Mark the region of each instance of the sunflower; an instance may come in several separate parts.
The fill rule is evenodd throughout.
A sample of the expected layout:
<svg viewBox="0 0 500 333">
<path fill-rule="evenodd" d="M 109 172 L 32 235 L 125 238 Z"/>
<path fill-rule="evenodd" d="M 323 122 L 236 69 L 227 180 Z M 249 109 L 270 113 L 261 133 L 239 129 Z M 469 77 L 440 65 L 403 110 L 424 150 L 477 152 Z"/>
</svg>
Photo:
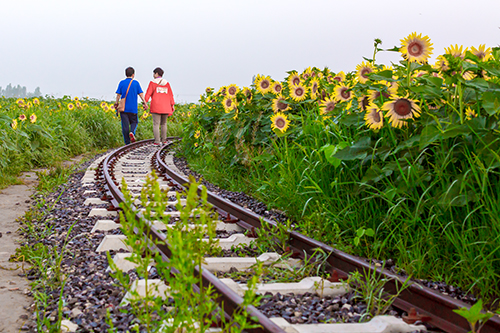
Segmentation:
<svg viewBox="0 0 500 333">
<path fill-rule="evenodd" d="M 335 87 L 334 91 L 335 95 L 335 98 L 338 102 L 349 101 L 353 96 L 349 86 L 343 84 L 339 85 L 341 86 Z"/>
<path fill-rule="evenodd" d="M 326 99 L 320 102 L 320 111 L 321 115 L 326 116 L 330 114 L 335 108 L 336 105 L 335 100 L 333 97 L 327 97 Z"/>
<path fill-rule="evenodd" d="M 211 87 L 207 87 L 205 91 L 207 94 L 211 94 L 213 90 Z"/>
<path fill-rule="evenodd" d="M 199 146 L 197 142 L 195 142 L 194 145 L 194 147 L 198 147 Z"/>
<path fill-rule="evenodd" d="M 256 83 L 257 90 L 262 94 L 264 94 L 268 93 L 271 89 L 271 78 L 268 76 L 265 77 L 263 76 L 259 78 L 259 79 Z"/>
<path fill-rule="evenodd" d="M 109 106 L 107 105 L 106 104 L 103 108 L 104 111 L 107 112 L 111 110 Z M 68 107 L 69 109 L 69 104 Z"/>
<path fill-rule="evenodd" d="M 477 56 L 480 60 L 485 61 L 489 60 L 491 57 L 492 52 L 491 48 L 486 49 L 486 48 L 485 44 L 480 44 L 477 50 L 475 47 L 471 47 L 471 53 L 472 53 Z"/>
<path fill-rule="evenodd" d="M 297 84 L 299 85 L 295 85 L 290 88 L 290 96 L 293 100 L 297 102 L 302 101 L 306 99 L 307 89 L 302 83 Z"/>
<path fill-rule="evenodd" d="M 372 72 L 373 72 L 374 69 L 372 64 L 368 62 L 362 62 L 362 63 L 356 66 L 357 74 L 358 79 L 360 83 L 364 83 L 368 80 L 368 76 L 367 75 Z"/>
<path fill-rule="evenodd" d="M 108 105 L 111 110 L 115 110 L 115 108 L 114 104 L 109 104 L 111 105 Z M 82 103 L 82 108 L 84 108 L 88 106 L 85 102 L 83 105 Z"/>
<path fill-rule="evenodd" d="M 82 108 L 81 103 L 81 102 L 77 100 L 75 103 L 75 105 L 76 107 L 81 109 Z M 108 108 L 110 108 L 109 104 L 108 106 L 107 104 Z"/>
<path fill-rule="evenodd" d="M 388 111 L 387 116 L 389 117 L 389 121 L 393 127 L 400 128 L 408 124 L 403 120 L 416 118 L 420 116 L 420 107 L 416 103 L 416 102 L 410 99 L 398 97 L 396 96 L 394 100 L 383 103 L 382 110 Z"/>
<path fill-rule="evenodd" d="M 333 80 L 340 83 L 344 81 L 345 79 L 345 73 L 342 71 L 338 73 L 333 77 Z"/>
<path fill-rule="evenodd" d="M 285 97 L 281 96 L 283 95 L 278 95 L 272 102 L 272 108 L 275 113 L 279 112 L 283 112 L 289 110 L 290 108 L 289 104 L 286 101 Z"/>
<path fill-rule="evenodd" d="M 433 67 L 438 70 L 443 71 L 449 70 L 450 69 L 448 60 L 442 55 L 439 55 L 436 60 L 436 62 Z"/>
<path fill-rule="evenodd" d="M 469 120 L 478 116 L 476 112 L 469 107 L 467 107 L 465 111 L 466 119 Z"/>
<path fill-rule="evenodd" d="M 35 123 L 37 119 L 37 116 L 33 113 L 30 117 L 30 121 L 31 123 Z"/>
<path fill-rule="evenodd" d="M 232 84 L 228 86 L 226 92 L 227 96 L 232 97 L 230 98 L 235 98 L 237 93 L 239 92 L 239 88 L 234 84 Z"/>
<path fill-rule="evenodd" d="M 104 101 L 103 100 L 100 104 L 100 107 L 103 108 L 104 108 L 105 105 L 106 107 L 107 103 Z"/>
<path fill-rule="evenodd" d="M 371 103 L 370 103 L 367 108 L 366 113 L 364 118 L 365 122 L 365 123 L 370 129 L 377 130 L 383 127 L 384 119 L 383 113 L 375 104 Z"/>
<path fill-rule="evenodd" d="M 271 117 L 271 128 L 274 129 L 281 131 L 283 133 L 285 133 L 288 128 L 290 123 L 287 117 L 287 116 L 280 112 L 278 112 Z"/>
<path fill-rule="evenodd" d="M 76 95 L 73 99 L 74 101 L 78 101 L 79 99 Z"/>
<path fill-rule="evenodd" d="M 471 80 L 477 76 L 473 73 L 475 72 L 469 71 L 465 71 L 462 75 L 463 78 L 468 81 Z"/>
<path fill-rule="evenodd" d="M 17 105 L 20 107 L 25 107 L 25 103 L 24 99 L 18 98 L 16 101 Z"/>
<path fill-rule="evenodd" d="M 389 83 L 388 90 L 388 92 L 391 96 L 392 98 L 392 95 L 397 95 L 397 92 L 399 88 L 399 84 L 395 81 Z"/>
<path fill-rule="evenodd" d="M 457 44 L 453 45 L 455 46 L 451 45 L 447 48 L 445 48 L 445 53 L 453 56 L 454 57 L 458 57 L 462 59 L 463 59 L 467 50 L 467 47 L 466 49 L 462 51 L 463 47 L 464 46 L 460 46 L 460 48 Z"/>
<path fill-rule="evenodd" d="M 18 123 L 16 119 L 13 119 L 12 124 L 11 122 L 11 126 L 14 130 L 17 129 L 18 125 Z"/>
<path fill-rule="evenodd" d="M 22 114 L 19 116 L 19 120 L 24 121 L 27 119 L 26 115 Z"/>
<path fill-rule="evenodd" d="M 67 106 L 69 110 L 72 110 L 76 107 L 71 103 L 69 103 Z M 104 102 L 102 103 L 105 103 L 103 107 L 101 102 L 101 106 L 104 108 L 105 105 L 107 108 L 107 104 Z"/>
<path fill-rule="evenodd" d="M 223 102 L 222 103 L 226 113 L 228 113 L 236 107 L 236 103 L 233 98 L 227 97 L 223 100 Z"/>
<path fill-rule="evenodd" d="M 272 84 L 271 91 L 276 95 L 280 95 L 283 89 L 283 88 L 280 82 L 277 81 Z"/>
<path fill-rule="evenodd" d="M 246 87 L 244 87 L 242 93 L 246 96 L 248 104 L 250 101 L 251 103 L 252 97 L 252 92 L 250 88 Z"/>
<path fill-rule="evenodd" d="M 358 98 L 358 105 L 362 111 L 366 111 L 367 108 L 370 102 L 370 97 L 368 96 L 362 96 Z"/>
<path fill-rule="evenodd" d="M 197 140 L 201 135 L 201 131 L 200 130 L 196 130 L 194 136 Z"/>
<path fill-rule="evenodd" d="M 311 79 L 310 84 L 310 94 L 312 99 L 316 99 L 318 95 L 319 87 L 319 79 L 315 77 L 316 78 Z"/>
<path fill-rule="evenodd" d="M 422 34 L 418 34 L 418 36 L 416 32 L 412 32 L 407 38 L 401 40 L 402 44 L 400 51 L 405 59 L 411 62 L 417 62 L 422 64 L 426 62 L 432 53 L 433 48 L 428 36 L 422 36 Z"/>
<path fill-rule="evenodd" d="M 39 99 L 38 98 L 34 98 L 33 100 L 33 104 L 35 105 L 39 105 L 40 103 Z"/>
<path fill-rule="evenodd" d="M 290 73 L 290 74 L 287 79 L 288 85 L 289 86 L 296 86 L 300 84 L 301 83 L 301 79 L 297 72 L 293 71 L 295 72 Z"/>
<path fill-rule="evenodd" d="M 305 69 L 301 75 L 304 80 L 305 80 L 310 77 L 312 76 L 312 71 L 310 67 L 309 67 Z"/>
</svg>

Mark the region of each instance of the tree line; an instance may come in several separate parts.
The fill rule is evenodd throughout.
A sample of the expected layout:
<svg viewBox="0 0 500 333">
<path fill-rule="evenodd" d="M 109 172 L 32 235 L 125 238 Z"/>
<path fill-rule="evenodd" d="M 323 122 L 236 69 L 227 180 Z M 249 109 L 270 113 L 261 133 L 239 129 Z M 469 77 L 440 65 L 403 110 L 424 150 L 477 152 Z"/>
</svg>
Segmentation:
<svg viewBox="0 0 500 333">
<path fill-rule="evenodd" d="M 42 96 L 41 89 L 37 86 L 34 92 L 28 92 L 26 87 L 24 86 L 20 86 L 19 84 L 16 86 L 12 86 L 12 84 L 8 84 L 3 90 L 1 86 L 0 87 L 0 96 L 8 97 L 25 98 L 38 97 Z"/>
</svg>

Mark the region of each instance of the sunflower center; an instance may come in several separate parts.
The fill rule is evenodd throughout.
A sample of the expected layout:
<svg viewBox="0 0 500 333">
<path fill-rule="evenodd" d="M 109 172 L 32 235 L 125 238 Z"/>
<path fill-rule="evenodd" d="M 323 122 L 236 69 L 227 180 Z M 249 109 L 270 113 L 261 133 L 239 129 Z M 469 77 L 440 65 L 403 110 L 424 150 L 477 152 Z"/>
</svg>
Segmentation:
<svg viewBox="0 0 500 333">
<path fill-rule="evenodd" d="M 417 57 L 423 54 L 423 45 L 417 41 L 413 41 L 415 42 L 411 42 L 408 47 L 408 52 L 411 56 L 416 57 Z"/>
<path fill-rule="evenodd" d="M 227 100 L 226 101 L 226 106 L 229 107 L 232 105 L 232 101 L 229 99 Z"/>
<path fill-rule="evenodd" d="M 380 113 L 377 111 L 373 111 L 373 118 L 374 122 L 379 123 L 381 120 Z"/>
<path fill-rule="evenodd" d="M 268 81 L 262 81 L 261 86 L 263 89 L 267 89 L 269 86 L 270 85 Z"/>
<path fill-rule="evenodd" d="M 300 87 L 295 90 L 295 94 L 300 97 L 304 95 L 304 89 Z"/>
<path fill-rule="evenodd" d="M 312 88 L 313 93 L 316 93 L 318 88 L 318 85 L 315 83 Z"/>
<path fill-rule="evenodd" d="M 296 77 L 297 78 L 294 78 L 292 82 L 294 85 L 298 85 L 300 83 L 300 79 Z"/>
<path fill-rule="evenodd" d="M 327 103 L 325 108 L 326 112 L 330 112 L 334 110 L 335 106 L 335 103 L 333 102 L 329 102 Z"/>
<path fill-rule="evenodd" d="M 340 93 L 341 96 L 345 99 L 349 99 L 350 97 L 350 91 L 348 91 L 348 90 L 344 88 Z"/>
<path fill-rule="evenodd" d="M 283 103 L 285 102 L 279 101 L 278 101 L 277 105 L 278 109 L 283 110 L 285 110 L 287 108 L 287 104 Z"/>
<path fill-rule="evenodd" d="M 280 86 L 279 84 L 275 86 L 274 89 L 275 91 L 279 93 L 279 91 L 280 93 L 282 89 L 281 84 Z"/>
<path fill-rule="evenodd" d="M 341 78 L 337 76 L 332 79 L 338 82 L 341 82 Z"/>
<path fill-rule="evenodd" d="M 368 77 L 367 75 L 373 71 L 369 68 L 365 68 L 361 70 L 361 76 L 365 78 L 369 78 Z"/>
<path fill-rule="evenodd" d="M 411 114 L 412 110 L 411 107 L 411 103 L 406 99 L 400 99 L 396 101 L 394 105 L 394 112 L 399 116 L 403 117 L 408 115 Z"/>
<path fill-rule="evenodd" d="M 230 87 L 228 91 L 229 94 L 231 95 L 235 95 L 236 93 L 236 88 L 234 87 Z"/>
<path fill-rule="evenodd" d="M 284 119 L 283 118 L 280 118 L 276 119 L 276 120 L 275 124 L 277 128 L 282 129 L 285 127 L 286 123 Z"/>
</svg>

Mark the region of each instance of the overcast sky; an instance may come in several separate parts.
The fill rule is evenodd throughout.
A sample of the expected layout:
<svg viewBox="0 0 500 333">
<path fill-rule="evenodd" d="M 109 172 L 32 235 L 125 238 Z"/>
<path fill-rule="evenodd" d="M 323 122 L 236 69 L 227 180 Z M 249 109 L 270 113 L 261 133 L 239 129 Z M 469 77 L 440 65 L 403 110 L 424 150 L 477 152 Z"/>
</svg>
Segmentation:
<svg viewBox="0 0 500 333">
<path fill-rule="evenodd" d="M 400 41 L 414 31 L 429 36 L 434 48 L 433 60 L 451 44 L 477 47 L 480 43 L 491 47 L 500 45 L 500 0 L 421 0 L 417 1 L 397 0 L 353 0 L 347 1 L 329 0 L 165 0 L 161 1 L 102 0 L 1 0 L 0 37 L 0 86 L 4 88 L 8 84 L 26 86 L 29 92 L 40 86 L 42 93 L 58 97 L 65 95 L 112 100 L 126 67 L 131 66 L 136 69 L 136 77 L 145 91 L 152 76 L 152 70 L 159 66 L 165 70 L 165 77 L 171 84 L 177 102 L 196 102 L 207 86 L 216 88 L 233 83 L 242 86 L 249 86 L 254 74 L 270 75 L 274 80 L 282 80 L 290 70 L 301 71 L 309 66 L 328 67 L 333 71 L 352 71 L 365 57 L 370 58 L 373 52 L 373 40 L 378 37 L 383 41 L 382 48 L 390 48 L 401 45 Z M 399 54 L 387 52 L 378 56 L 377 62 L 388 64 L 401 60 Z"/>
</svg>

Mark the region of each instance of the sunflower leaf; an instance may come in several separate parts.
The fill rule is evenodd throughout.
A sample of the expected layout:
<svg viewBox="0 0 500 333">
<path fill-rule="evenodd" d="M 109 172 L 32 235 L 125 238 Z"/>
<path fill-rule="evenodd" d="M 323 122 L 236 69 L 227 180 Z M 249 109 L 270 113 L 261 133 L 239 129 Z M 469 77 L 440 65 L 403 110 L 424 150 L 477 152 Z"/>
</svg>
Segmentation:
<svg viewBox="0 0 500 333">
<path fill-rule="evenodd" d="M 499 111 L 500 109 L 500 93 L 498 92 L 486 91 L 488 92 L 483 93 L 482 99 L 482 103 L 483 107 L 489 115 L 493 115 Z"/>
<path fill-rule="evenodd" d="M 343 149 L 334 154 L 333 157 L 337 158 L 341 160 L 350 160 L 363 159 L 368 155 L 368 150 L 372 150 L 371 143 L 371 137 L 363 137 L 351 146 Z"/>
<path fill-rule="evenodd" d="M 371 80 L 378 81 L 384 80 L 387 81 L 396 81 L 392 78 L 393 74 L 393 71 L 391 70 L 385 70 L 380 72 L 374 73 L 369 73 L 368 75 Z"/>
</svg>

